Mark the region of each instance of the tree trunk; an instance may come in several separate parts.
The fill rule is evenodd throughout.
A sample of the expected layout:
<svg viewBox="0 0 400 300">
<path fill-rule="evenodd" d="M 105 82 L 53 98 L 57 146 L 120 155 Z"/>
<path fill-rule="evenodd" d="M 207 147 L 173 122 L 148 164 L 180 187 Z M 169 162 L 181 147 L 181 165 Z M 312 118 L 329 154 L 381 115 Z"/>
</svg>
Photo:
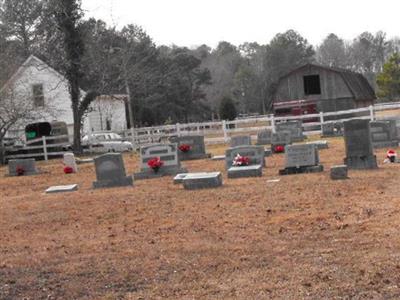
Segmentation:
<svg viewBox="0 0 400 300">
<path fill-rule="evenodd" d="M 78 109 L 73 109 L 73 117 L 74 121 L 73 128 L 73 145 L 74 153 L 76 154 L 80 154 L 82 153 L 81 138 L 81 125 L 82 117 L 80 114 Z"/>
</svg>

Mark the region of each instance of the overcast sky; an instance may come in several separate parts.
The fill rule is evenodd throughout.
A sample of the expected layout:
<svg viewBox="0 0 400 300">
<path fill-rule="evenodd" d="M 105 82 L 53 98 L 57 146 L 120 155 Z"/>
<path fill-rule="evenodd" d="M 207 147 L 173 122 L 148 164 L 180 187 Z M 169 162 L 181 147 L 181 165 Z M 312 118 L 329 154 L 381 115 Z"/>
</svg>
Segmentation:
<svg viewBox="0 0 400 300">
<path fill-rule="evenodd" d="M 256 41 L 263 44 L 268 43 L 275 34 L 290 29 L 295 29 L 312 44 L 319 44 L 327 34 L 333 32 L 345 39 L 350 40 L 364 31 L 369 31 L 374 33 L 379 30 L 385 31 L 389 37 L 400 36 L 400 0 L 261 0 L 138 0 L 82 0 L 82 5 L 87 17 L 93 17 L 103 19 L 109 24 L 113 24 L 119 27 L 129 23 L 133 23 L 142 26 L 158 45 L 163 44 L 170 45 L 187 46 L 191 47 L 204 44 L 214 47 L 222 40 L 228 41 L 236 45 L 246 42 Z"/>
</svg>

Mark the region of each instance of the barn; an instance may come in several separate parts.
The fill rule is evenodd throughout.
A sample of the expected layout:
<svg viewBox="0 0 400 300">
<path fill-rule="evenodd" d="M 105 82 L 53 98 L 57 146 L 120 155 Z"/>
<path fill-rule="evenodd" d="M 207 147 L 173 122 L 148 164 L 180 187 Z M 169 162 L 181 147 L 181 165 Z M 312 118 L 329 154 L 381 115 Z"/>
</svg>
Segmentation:
<svg viewBox="0 0 400 300">
<path fill-rule="evenodd" d="M 285 102 L 292 103 L 297 100 L 302 100 L 302 102 L 315 103 L 318 112 L 327 112 L 352 109 L 373 105 L 376 98 L 375 92 L 367 80 L 362 74 L 343 69 L 327 67 L 315 64 L 306 64 L 292 71 L 286 75 L 280 78 L 274 98 L 273 105 L 283 107 Z"/>
</svg>

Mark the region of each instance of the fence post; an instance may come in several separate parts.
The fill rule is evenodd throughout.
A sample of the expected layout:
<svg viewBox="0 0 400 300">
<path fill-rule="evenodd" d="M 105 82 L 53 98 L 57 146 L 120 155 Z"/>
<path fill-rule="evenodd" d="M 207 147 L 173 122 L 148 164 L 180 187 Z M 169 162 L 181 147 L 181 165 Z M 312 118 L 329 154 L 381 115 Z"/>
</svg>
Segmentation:
<svg viewBox="0 0 400 300">
<path fill-rule="evenodd" d="M 271 115 L 270 116 L 271 119 L 270 120 L 272 128 L 272 132 L 274 133 L 276 132 L 275 123 L 274 115 L 273 114 Z"/>
<path fill-rule="evenodd" d="M 179 137 L 181 136 L 180 124 L 178 122 L 176 125 L 176 130 L 178 138 Z"/>
<path fill-rule="evenodd" d="M 321 132 L 323 130 L 324 118 L 323 112 L 321 110 L 320 115 L 320 122 Z"/>
<path fill-rule="evenodd" d="M 224 137 L 224 141 L 225 143 L 228 142 L 228 137 L 226 125 L 226 120 L 223 120 L 222 123 L 222 128 Z"/>
<path fill-rule="evenodd" d="M 374 108 L 371 104 L 369 107 L 370 115 L 371 122 L 372 121 L 374 121 Z"/>
<path fill-rule="evenodd" d="M 45 136 L 42 136 L 43 148 L 44 157 L 45 161 L 48 161 L 47 147 L 46 138 Z"/>
</svg>

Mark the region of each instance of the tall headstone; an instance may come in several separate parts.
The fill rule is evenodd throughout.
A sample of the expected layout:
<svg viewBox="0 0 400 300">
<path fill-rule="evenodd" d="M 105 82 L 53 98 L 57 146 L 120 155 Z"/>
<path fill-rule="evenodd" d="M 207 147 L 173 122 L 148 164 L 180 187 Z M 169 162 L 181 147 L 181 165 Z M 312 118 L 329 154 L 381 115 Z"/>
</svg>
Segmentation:
<svg viewBox="0 0 400 300">
<path fill-rule="evenodd" d="M 344 134 L 346 153 L 346 157 L 344 160 L 344 164 L 347 165 L 349 169 L 372 169 L 377 168 L 377 164 L 376 157 L 373 152 L 373 150 L 369 120 L 359 119 L 355 119 L 344 122 Z"/>
<path fill-rule="evenodd" d="M 9 172 L 9 176 L 33 175 L 38 174 L 38 172 L 36 167 L 36 163 L 35 159 L 31 158 L 33 159 L 19 159 L 9 160 L 8 163 Z"/>
<path fill-rule="evenodd" d="M 199 159 L 210 158 L 211 156 L 212 155 L 206 153 L 205 143 L 204 140 L 204 136 L 196 135 L 192 135 L 188 136 L 174 137 L 170 138 L 170 142 L 178 144 L 178 151 L 179 159 L 182 161 L 195 159 Z M 179 148 L 183 145 L 187 145 L 191 148 L 186 152 L 183 151 Z"/>
<path fill-rule="evenodd" d="M 78 169 L 75 157 L 73 153 L 64 153 L 63 160 L 63 162 L 64 166 L 72 168 L 73 172 L 76 173 L 78 172 Z"/>
<path fill-rule="evenodd" d="M 260 165 L 264 167 L 265 167 L 265 156 L 264 151 L 265 151 L 263 146 L 240 146 L 236 147 L 226 149 L 225 158 L 225 165 L 227 170 L 232 167 L 233 163 L 234 160 L 238 153 L 241 156 L 245 156 L 249 157 L 250 161 L 250 165 Z"/>
<path fill-rule="evenodd" d="M 256 145 L 268 145 L 272 143 L 272 130 L 266 129 L 267 130 L 263 130 L 259 132 L 258 132 L 257 136 L 257 140 Z"/>
<path fill-rule="evenodd" d="M 239 146 L 244 146 L 251 145 L 251 136 L 247 135 L 243 135 L 239 136 L 233 136 L 231 137 L 230 146 L 231 148 Z"/>
<path fill-rule="evenodd" d="M 96 188 L 118 187 L 123 186 L 133 186 L 133 180 L 132 176 L 126 176 L 124 164 L 122 156 L 120 153 L 108 153 L 103 155 L 99 156 L 94 159 L 96 172 L 97 181 L 93 182 L 93 187 Z"/>
<path fill-rule="evenodd" d="M 374 149 L 375 148 L 398 147 L 399 141 L 397 135 L 396 122 L 393 120 L 386 120 L 382 121 L 370 121 L 371 138 Z"/>
<path fill-rule="evenodd" d="M 319 164 L 319 156 L 317 147 L 313 144 L 299 144 L 295 145 L 287 145 L 285 148 L 285 169 L 278 171 L 282 175 L 301 173 L 319 172 L 323 171 L 323 166 Z"/>
<path fill-rule="evenodd" d="M 290 133 L 291 141 L 294 142 L 298 142 L 303 141 L 305 137 L 303 134 L 302 121 L 296 120 L 292 120 L 294 121 L 289 121 L 276 124 L 276 132 L 283 131 L 289 131 Z"/>
<path fill-rule="evenodd" d="M 174 143 L 172 144 L 156 144 L 140 147 L 140 172 L 134 174 L 134 179 L 146 179 L 153 178 L 170 175 L 174 176 L 180 173 L 187 173 L 186 169 L 181 167 L 180 160 L 178 154 L 178 145 Z M 155 173 L 148 165 L 148 161 L 158 157 L 163 162 L 163 166 Z"/>
</svg>

